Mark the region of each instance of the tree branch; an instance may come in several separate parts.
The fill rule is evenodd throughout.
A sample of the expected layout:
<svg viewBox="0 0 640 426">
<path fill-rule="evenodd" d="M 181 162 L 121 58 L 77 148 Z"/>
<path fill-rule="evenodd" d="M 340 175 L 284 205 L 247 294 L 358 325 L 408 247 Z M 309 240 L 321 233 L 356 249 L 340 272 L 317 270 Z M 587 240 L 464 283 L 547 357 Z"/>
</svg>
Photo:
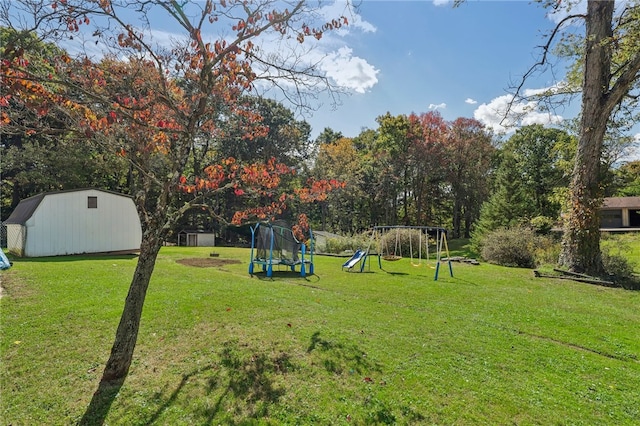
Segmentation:
<svg viewBox="0 0 640 426">
<path fill-rule="evenodd" d="M 504 115 L 505 120 L 511 110 L 516 99 L 520 99 L 520 95 L 526 82 L 533 73 L 540 67 L 547 65 L 551 47 L 556 37 L 564 26 L 568 22 L 578 18 L 583 19 L 587 17 L 583 14 L 573 14 L 575 15 L 570 15 L 564 18 L 554 27 L 545 44 L 537 47 L 542 49 L 542 57 L 528 69 L 522 77 L 520 83 L 515 89 L 512 100 L 508 102 Z"/>
<path fill-rule="evenodd" d="M 629 90 L 632 84 L 640 78 L 639 74 L 640 70 L 640 54 L 636 53 L 627 63 L 624 70 L 607 94 L 607 98 L 606 107 L 608 111 L 612 111 L 615 106 L 621 102 L 624 97 L 628 95 Z"/>
</svg>

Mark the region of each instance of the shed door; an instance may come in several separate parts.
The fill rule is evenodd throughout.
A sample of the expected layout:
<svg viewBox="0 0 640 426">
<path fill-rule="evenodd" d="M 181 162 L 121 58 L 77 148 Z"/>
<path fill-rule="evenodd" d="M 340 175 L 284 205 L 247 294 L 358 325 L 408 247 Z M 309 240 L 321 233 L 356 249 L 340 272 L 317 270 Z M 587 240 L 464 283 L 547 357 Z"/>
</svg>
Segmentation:
<svg viewBox="0 0 640 426">
<path fill-rule="evenodd" d="M 187 246 L 197 246 L 197 234 L 187 234 Z"/>
</svg>

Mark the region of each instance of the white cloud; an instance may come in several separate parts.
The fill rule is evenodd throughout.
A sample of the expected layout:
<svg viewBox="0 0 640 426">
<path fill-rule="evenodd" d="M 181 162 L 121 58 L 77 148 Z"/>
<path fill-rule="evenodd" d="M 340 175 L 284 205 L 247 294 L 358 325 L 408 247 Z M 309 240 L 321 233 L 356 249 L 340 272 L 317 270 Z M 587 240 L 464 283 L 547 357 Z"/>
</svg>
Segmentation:
<svg viewBox="0 0 640 426">
<path fill-rule="evenodd" d="M 349 45 L 350 38 L 359 36 L 363 33 L 371 33 L 376 31 L 376 27 L 361 18 L 351 6 L 343 0 L 336 0 L 330 3 L 323 3 L 323 7 L 312 17 L 316 20 L 308 25 L 319 27 L 325 22 L 344 16 L 348 19 L 348 25 L 343 25 L 340 29 L 325 32 L 320 40 L 309 38 L 301 44 L 293 38 L 286 37 L 282 38 L 276 34 L 273 40 L 264 41 L 260 47 L 263 53 L 273 52 L 274 56 L 278 55 L 283 56 L 287 54 L 294 65 L 298 68 L 316 69 L 342 90 L 358 93 L 365 93 L 377 84 L 379 70 L 364 58 L 357 56 Z M 281 80 L 281 87 L 286 87 L 289 82 Z M 309 80 L 309 86 L 315 85 Z"/>
<path fill-rule="evenodd" d="M 265 35 L 254 41 L 259 47 L 259 52 L 263 57 L 272 59 L 278 57 L 288 66 L 302 70 L 317 69 L 343 90 L 359 93 L 365 93 L 378 83 L 378 69 L 364 58 L 354 55 L 353 49 L 349 45 L 349 35 L 356 36 L 365 33 L 372 33 L 377 30 L 375 26 L 365 20 L 344 0 L 336 0 L 332 3 L 327 2 L 313 14 L 309 15 L 309 26 L 321 27 L 325 22 L 345 16 L 349 23 L 338 30 L 325 32 L 319 41 L 309 37 L 302 45 L 294 37 L 282 36 L 278 33 Z M 170 20 L 165 27 L 161 25 L 145 30 L 145 40 L 154 46 L 169 49 L 177 43 L 188 43 L 188 36 L 180 32 L 172 32 L 173 24 Z M 256 65 L 256 72 L 262 76 L 270 74 L 274 76 L 280 75 L 277 69 L 268 65 Z M 86 46 L 94 48 L 92 52 L 99 60 L 108 49 L 103 44 L 90 43 Z M 220 39 L 220 34 L 213 32 L 213 28 L 206 27 L 207 32 L 203 32 L 203 39 L 210 41 Z M 299 76 L 300 80 L 312 88 L 317 82 Z M 81 52 L 80 37 L 76 37 L 74 52 Z M 285 79 L 280 80 L 281 87 L 290 87 L 296 89 Z M 228 41 L 233 40 L 233 34 L 227 34 Z M 262 81 L 255 83 L 262 86 Z"/>
<path fill-rule="evenodd" d="M 338 30 L 325 33 L 321 41 L 314 44 L 314 50 L 307 59 L 312 63 L 319 63 L 319 67 L 325 74 L 329 78 L 342 88 L 359 93 L 365 93 L 379 82 L 377 76 L 379 70 L 365 59 L 354 55 L 353 50 L 345 41 L 345 36 L 355 33 L 372 33 L 377 31 L 376 27 L 359 16 L 351 5 L 343 0 L 336 0 L 332 3 L 323 5 L 319 14 L 328 21 L 343 16 L 347 18 L 349 24 L 343 26 Z"/>
<path fill-rule="evenodd" d="M 372 24 L 366 21 L 354 11 L 351 5 L 343 0 L 337 0 L 330 4 L 326 4 L 320 9 L 320 13 L 323 17 L 325 19 L 329 21 L 343 16 L 347 18 L 348 25 L 342 27 L 337 33 L 343 35 L 353 29 L 359 30 L 366 33 L 376 32 L 377 28 Z"/>
<path fill-rule="evenodd" d="M 621 159 L 621 162 L 640 161 L 640 133 L 638 133 L 633 136 L 633 141 L 632 145 L 628 148 Z"/>
<path fill-rule="evenodd" d="M 429 109 L 437 110 L 438 109 L 444 109 L 447 107 L 446 103 L 434 104 L 433 103 L 429 105 L 428 108 Z"/>
<path fill-rule="evenodd" d="M 513 95 L 503 95 L 493 99 L 489 104 L 482 103 L 474 112 L 474 117 L 487 127 L 498 133 L 509 133 L 513 131 L 518 127 L 534 124 L 558 124 L 564 119 L 561 116 L 543 111 L 539 107 L 538 102 L 532 100 L 528 101 L 514 101 Z M 535 90 L 530 93 L 539 92 Z"/>
<path fill-rule="evenodd" d="M 448 4 L 452 1 L 450 0 L 433 0 L 433 4 L 436 6 L 443 6 Z"/>
<path fill-rule="evenodd" d="M 477 104 L 477 101 L 471 98 L 467 98 L 465 101 L 465 103 L 472 105 Z"/>
<path fill-rule="evenodd" d="M 561 94 L 571 93 L 575 93 L 580 90 L 572 87 L 568 82 L 564 81 L 560 81 L 549 87 L 534 89 L 525 89 L 523 92 L 523 98 L 532 98 L 549 96 Z"/>
<path fill-rule="evenodd" d="M 348 47 L 342 47 L 336 51 L 326 55 L 320 66 L 327 76 L 333 80 L 339 86 L 345 89 L 349 89 L 359 93 L 364 93 L 378 82 L 377 75 L 379 71 L 364 59 L 353 55 L 352 49 Z"/>
</svg>

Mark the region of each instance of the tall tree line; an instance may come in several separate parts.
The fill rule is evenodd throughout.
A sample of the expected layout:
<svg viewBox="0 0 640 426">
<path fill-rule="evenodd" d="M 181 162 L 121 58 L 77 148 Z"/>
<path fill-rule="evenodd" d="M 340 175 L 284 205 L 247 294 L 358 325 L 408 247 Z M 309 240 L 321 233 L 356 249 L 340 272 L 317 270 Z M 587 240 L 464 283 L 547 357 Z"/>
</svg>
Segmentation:
<svg viewBox="0 0 640 426">
<path fill-rule="evenodd" d="M 482 203 L 488 198 L 495 146 L 493 137 L 477 120 L 461 118 L 448 123 L 438 112 L 392 116 L 388 113 L 377 118 L 378 128 L 365 130 L 355 138 L 337 138 L 333 140 L 322 140 L 313 174 L 343 180 L 346 184 L 345 190 L 330 193 L 325 204 L 320 207 L 322 224 L 331 230 L 346 233 L 354 233 L 375 225 L 405 225 L 444 226 L 451 229 L 454 237 L 469 237 L 474 222 L 479 218 Z"/>
<path fill-rule="evenodd" d="M 448 227 L 455 237 L 470 237 L 475 227 L 484 230 L 525 223 L 537 218 L 537 223 L 557 224 L 565 205 L 577 142 L 567 131 L 535 125 L 523 127 L 502 144 L 476 120 L 463 118 L 447 121 L 437 112 L 393 116 L 388 113 L 376 118 L 377 128 L 363 130 L 357 137 L 347 138 L 328 127 L 314 140 L 310 139 L 311 127 L 306 121 L 297 119 L 290 109 L 274 100 L 245 95 L 242 101 L 246 109 L 260 116 L 266 130 L 249 138 L 244 134 L 252 115 L 236 115 L 220 122 L 218 132 L 200 134 L 193 148 L 195 152 L 186 169 L 194 173 L 206 164 L 232 158 L 241 163 L 266 162 L 271 158 L 296 170 L 297 174 L 283 179 L 282 188 L 292 193 L 308 179 L 336 179 L 345 185 L 311 207 L 305 206 L 314 227 L 344 234 L 354 234 L 375 225 L 427 225 Z M 6 219 L 20 200 L 41 192 L 86 187 L 95 187 L 133 194 L 136 170 L 122 157 L 103 149 L 86 137 L 78 137 L 66 126 L 64 114 L 51 113 L 40 116 L 26 109 L 16 114 L 27 129 L 33 122 L 46 123 L 51 132 L 2 132 L 2 219 Z M 174 229 L 193 228 L 223 231 L 225 226 L 212 218 L 211 210 L 230 221 L 234 212 L 265 203 L 267 199 L 239 197 L 230 187 L 206 201 L 211 209 L 192 209 L 176 222 Z M 604 195 L 637 195 L 637 162 L 611 169 L 615 155 L 628 140 L 605 141 L 598 182 Z M 29 60 L 47 66 L 47 59 L 64 53 L 54 45 L 41 43 L 31 33 L 13 34 L 6 28 L 1 30 L 3 39 L 19 40 L 21 48 L 27 48 Z M 293 218 L 302 211 L 296 203 L 292 203 L 282 216 Z M 175 202 L 178 206 L 192 195 L 177 194 Z M 18 107 L 11 103 L 7 107 L 14 110 Z"/>
</svg>

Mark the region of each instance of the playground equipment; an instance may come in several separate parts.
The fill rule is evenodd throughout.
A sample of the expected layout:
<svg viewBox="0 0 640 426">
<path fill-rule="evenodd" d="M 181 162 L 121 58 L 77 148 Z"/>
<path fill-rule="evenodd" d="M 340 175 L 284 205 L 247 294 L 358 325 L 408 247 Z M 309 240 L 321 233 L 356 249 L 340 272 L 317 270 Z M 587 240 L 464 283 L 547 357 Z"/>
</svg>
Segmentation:
<svg viewBox="0 0 640 426">
<path fill-rule="evenodd" d="M 382 269 L 382 260 L 389 261 L 397 261 L 402 259 L 402 250 L 401 231 L 406 230 L 411 231 L 409 235 L 409 251 L 410 261 L 413 266 L 421 266 L 423 261 L 423 245 L 424 243 L 425 263 L 428 263 L 430 257 L 429 244 L 431 238 L 435 243 L 435 273 L 434 280 L 438 280 L 441 262 L 446 261 L 449 268 L 450 276 L 453 277 L 453 273 L 446 236 L 446 229 L 438 227 L 418 226 L 374 226 L 367 250 L 358 250 L 342 267 L 350 269 L 361 261 L 360 273 L 364 270 L 368 257 L 377 255 L 379 268 Z M 414 250 L 413 242 L 415 230 L 419 231 L 418 243 Z M 387 235 L 395 233 L 394 244 L 389 244 L 392 239 Z M 377 250 L 374 255 L 372 249 Z M 442 257 L 444 252 L 447 258 Z"/>
<path fill-rule="evenodd" d="M 286 221 L 280 220 L 271 222 L 262 222 L 255 225 L 255 227 L 251 227 L 252 236 L 251 251 L 251 257 L 249 267 L 249 274 L 254 275 L 254 265 L 260 265 L 268 278 L 273 276 L 273 265 L 281 265 L 295 272 L 296 266 L 300 265 L 300 276 L 305 277 L 307 273 L 307 265 L 309 274 L 314 274 L 313 253 L 313 238 L 311 230 L 309 230 L 309 237 L 310 247 L 308 253 L 309 257 L 305 258 L 307 251 L 307 246 L 296 238 L 293 231 Z"/>
<path fill-rule="evenodd" d="M 9 269 L 12 265 L 11 263 L 4 253 L 0 247 L 0 270 L 2 270 Z"/>
<path fill-rule="evenodd" d="M 359 262 L 364 258 L 365 260 L 366 258 L 367 252 L 364 250 L 357 250 L 349 260 L 345 262 L 342 266 L 342 269 L 346 268 L 350 270 Z M 361 265 L 364 265 L 364 261 L 363 264 Z"/>
<path fill-rule="evenodd" d="M 388 244 L 388 238 L 385 242 L 386 253 L 381 255 L 384 260 L 391 261 L 399 261 L 402 257 L 402 253 L 401 246 L 399 243 L 399 238 L 400 234 L 398 230 L 396 233 L 395 244 L 392 253 L 389 249 Z"/>
</svg>

